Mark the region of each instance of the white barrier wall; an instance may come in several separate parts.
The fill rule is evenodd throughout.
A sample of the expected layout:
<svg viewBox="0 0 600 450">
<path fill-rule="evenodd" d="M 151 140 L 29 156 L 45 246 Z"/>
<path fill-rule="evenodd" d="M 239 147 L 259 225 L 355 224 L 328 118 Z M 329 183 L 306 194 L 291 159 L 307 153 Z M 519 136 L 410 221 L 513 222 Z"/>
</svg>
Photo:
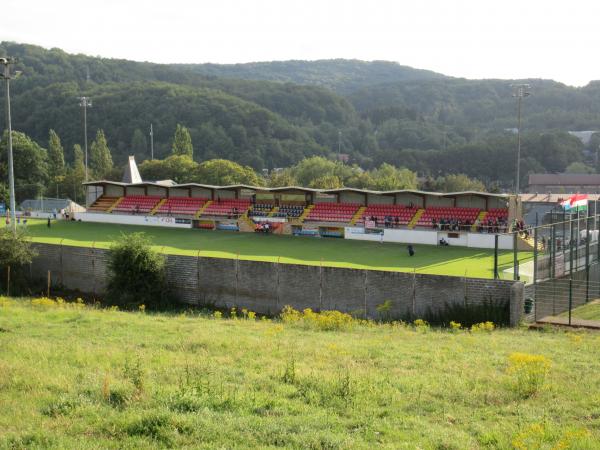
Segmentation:
<svg viewBox="0 0 600 450">
<path fill-rule="evenodd" d="M 443 232 L 432 230 L 387 229 L 384 229 L 383 242 L 387 242 L 411 244 L 437 245 L 440 239 L 444 238 L 452 246 L 476 248 L 494 249 L 495 245 L 494 234 L 486 234 L 462 232 L 458 233 L 458 237 L 449 237 L 447 232 Z M 376 233 L 365 233 L 364 228 L 356 227 L 345 227 L 345 239 L 376 241 L 381 241 L 381 235 Z M 513 239 L 512 235 L 499 235 L 498 244 L 500 250 L 513 250 Z"/>
<path fill-rule="evenodd" d="M 84 222 L 112 223 L 114 224 L 135 225 L 156 226 L 178 228 L 190 228 L 192 227 L 191 223 L 176 223 L 176 219 L 172 217 L 146 216 L 138 215 L 102 214 L 104 213 L 75 213 L 75 219 Z"/>
</svg>

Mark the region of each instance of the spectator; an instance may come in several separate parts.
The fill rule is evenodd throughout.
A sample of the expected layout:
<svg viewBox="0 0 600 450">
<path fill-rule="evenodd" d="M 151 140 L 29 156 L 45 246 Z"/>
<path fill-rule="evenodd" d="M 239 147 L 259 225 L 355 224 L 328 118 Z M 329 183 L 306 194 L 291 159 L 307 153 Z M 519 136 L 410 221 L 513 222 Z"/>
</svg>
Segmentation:
<svg viewBox="0 0 600 450">
<path fill-rule="evenodd" d="M 410 257 L 414 256 L 415 252 L 413 246 L 409 244 L 407 247 L 408 252 Z"/>
</svg>

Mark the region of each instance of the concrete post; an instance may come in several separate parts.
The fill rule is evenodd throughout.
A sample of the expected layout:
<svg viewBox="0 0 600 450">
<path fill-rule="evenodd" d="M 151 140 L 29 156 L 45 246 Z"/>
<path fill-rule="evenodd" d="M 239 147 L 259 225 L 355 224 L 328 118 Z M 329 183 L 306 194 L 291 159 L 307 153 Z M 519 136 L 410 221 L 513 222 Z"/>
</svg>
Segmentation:
<svg viewBox="0 0 600 450">
<path fill-rule="evenodd" d="M 509 319 L 509 323 L 511 327 L 518 326 L 524 314 L 524 284 L 521 282 L 516 282 L 511 286 L 510 291 Z"/>
</svg>

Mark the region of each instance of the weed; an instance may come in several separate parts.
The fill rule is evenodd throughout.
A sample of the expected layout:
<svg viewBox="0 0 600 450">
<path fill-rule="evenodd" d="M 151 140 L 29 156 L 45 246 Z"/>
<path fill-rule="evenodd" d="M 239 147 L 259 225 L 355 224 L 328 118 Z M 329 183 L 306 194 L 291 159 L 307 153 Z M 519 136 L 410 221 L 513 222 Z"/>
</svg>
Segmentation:
<svg viewBox="0 0 600 450">
<path fill-rule="evenodd" d="M 493 322 L 487 321 L 486 322 L 476 323 L 478 324 L 473 324 L 471 327 L 471 332 L 489 332 L 494 331 L 496 327 L 495 326 Z"/>
<path fill-rule="evenodd" d="M 450 329 L 453 331 L 458 331 L 462 329 L 462 324 L 458 322 L 452 321 L 450 321 Z"/>
<path fill-rule="evenodd" d="M 291 358 L 286 364 L 283 375 L 282 376 L 282 381 L 287 384 L 294 384 L 296 380 L 296 371 L 295 362 L 294 358 Z"/>
<path fill-rule="evenodd" d="M 333 310 L 329 311 L 315 312 L 310 308 L 304 309 L 301 313 L 289 306 L 285 306 L 280 316 L 284 323 L 295 323 L 300 324 L 307 328 L 328 331 L 343 330 L 348 329 L 360 321 L 355 319 L 349 314 Z"/>
<path fill-rule="evenodd" d="M 123 376 L 127 379 L 132 383 L 136 390 L 136 395 L 141 395 L 144 391 L 144 371 L 142 367 L 141 361 L 138 357 L 133 364 L 127 359 L 123 368 Z"/>
<path fill-rule="evenodd" d="M 530 397 L 538 392 L 542 387 L 546 377 L 549 372 L 551 365 L 551 361 L 543 355 L 538 355 L 522 353 L 514 353 L 509 356 L 509 364 L 506 372 L 513 377 L 512 387 L 515 393 L 524 398 Z"/>
</svg>

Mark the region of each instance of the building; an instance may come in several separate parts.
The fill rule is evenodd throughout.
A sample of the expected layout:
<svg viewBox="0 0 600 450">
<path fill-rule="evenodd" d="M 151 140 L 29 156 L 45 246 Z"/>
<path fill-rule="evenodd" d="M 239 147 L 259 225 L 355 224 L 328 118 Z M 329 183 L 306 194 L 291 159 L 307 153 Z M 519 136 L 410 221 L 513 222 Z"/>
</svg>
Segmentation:
<svg viewBox="0 0 600 450">
<path fill-rule="evenodd" d="M 533 174 L 529 175 L 529 183 L 528 192 L 536 194 L 561 194 L 565 195 L 575 193 L 600 194 L 600 174 L 571 174 L 564 173 L 560 174 Z"/>
</svg>

